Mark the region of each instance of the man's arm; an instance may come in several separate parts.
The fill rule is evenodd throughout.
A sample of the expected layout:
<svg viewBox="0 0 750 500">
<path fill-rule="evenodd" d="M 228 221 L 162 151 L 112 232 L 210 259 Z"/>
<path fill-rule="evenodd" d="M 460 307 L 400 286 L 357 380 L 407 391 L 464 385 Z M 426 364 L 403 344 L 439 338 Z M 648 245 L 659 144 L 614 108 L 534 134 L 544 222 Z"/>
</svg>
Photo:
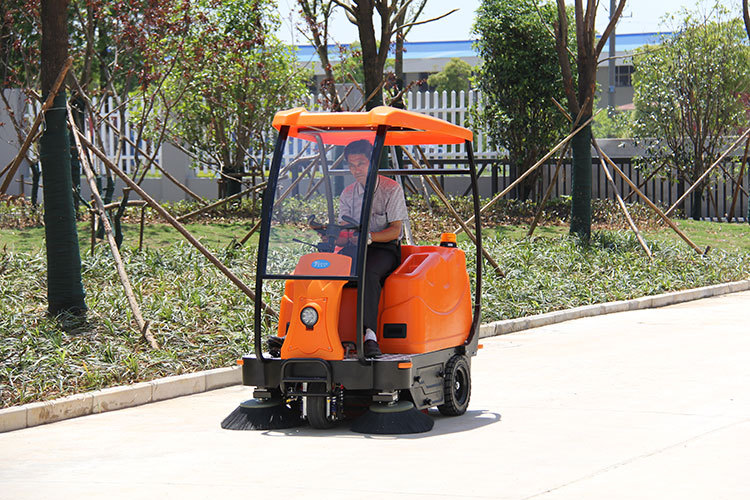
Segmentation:
<svg viewBox="0 0 750 500">
<path fill-rule="evenodd" d="M 371 232 L 370 234 L 373 242 L 389 242 L 399 238 L 401 234 L 402 225 L 402 221 L 398 220 L 390 223 L 384 230 L 377 232 Z"/>
</svg>

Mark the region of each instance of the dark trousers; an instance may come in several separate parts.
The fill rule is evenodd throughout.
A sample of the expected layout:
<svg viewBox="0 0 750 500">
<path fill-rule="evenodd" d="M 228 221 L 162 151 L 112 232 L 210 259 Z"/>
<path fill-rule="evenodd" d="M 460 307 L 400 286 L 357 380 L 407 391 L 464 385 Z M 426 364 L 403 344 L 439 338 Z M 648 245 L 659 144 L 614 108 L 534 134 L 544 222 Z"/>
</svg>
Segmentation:
<svg viewBox="0 0 750 500">
<path fill-rule="evenodd" d="M 382 289 L 385 280 L 400 264 L 400 246 L 395 243 L 375 243 L 368 245 L 366 259 L 364 291 L 364 314 L 363 323 L 365 329 L 369 328 L 377 333 L 378 315 L 378 308 Z M 357 252 L 355 247 L 345 247 L 341 253 L 352 256 L 347 250 L 351 248 L 351 253 Z"/>
</svg>

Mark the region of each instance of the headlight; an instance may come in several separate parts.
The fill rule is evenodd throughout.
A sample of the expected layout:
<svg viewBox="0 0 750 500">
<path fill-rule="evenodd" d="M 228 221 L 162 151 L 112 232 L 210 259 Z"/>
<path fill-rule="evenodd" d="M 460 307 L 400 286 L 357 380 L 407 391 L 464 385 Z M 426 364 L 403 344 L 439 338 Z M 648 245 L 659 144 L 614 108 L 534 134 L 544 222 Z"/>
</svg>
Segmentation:
<svg viewBox="0 0 750 500">
<path fill-rule="evenodd" d="M 319 318 L 318 313 L 315 308 L 309 306 L 302 309 L 300 315 L 300 319 L 306 327 L 311 328 L 317 323 Z"/>
</svg>

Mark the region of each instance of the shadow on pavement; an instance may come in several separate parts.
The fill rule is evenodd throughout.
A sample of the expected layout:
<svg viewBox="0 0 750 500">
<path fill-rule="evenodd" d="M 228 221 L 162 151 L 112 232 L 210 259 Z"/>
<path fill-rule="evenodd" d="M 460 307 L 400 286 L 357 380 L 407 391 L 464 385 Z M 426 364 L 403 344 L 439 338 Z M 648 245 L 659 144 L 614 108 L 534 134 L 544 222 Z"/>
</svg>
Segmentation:
<svg viewBox="0 0 750 500">
<path fill-rule="evenodd" d="M 345 421 L 331 429 L 315 429 L 308 426 L 279 430 L 262 431 L 264 435 L 275 437 L 330 437 L 380 439 L 419 439 L 474 430 L 483 427 L 500 422 L 502 418 L 500 414 L 483 410 L 477 410 L 467 411 L 464 415 L 456 417 L 444 416 L 437 411 L 431 410 L 428 415 L 434 419 L 434 428 L 429 432 L 414 434 L 389 434 L 385 435 L 377 434 L 361 434 L 352 432 L 350 428 L 352 421 Z"/>
</svg>

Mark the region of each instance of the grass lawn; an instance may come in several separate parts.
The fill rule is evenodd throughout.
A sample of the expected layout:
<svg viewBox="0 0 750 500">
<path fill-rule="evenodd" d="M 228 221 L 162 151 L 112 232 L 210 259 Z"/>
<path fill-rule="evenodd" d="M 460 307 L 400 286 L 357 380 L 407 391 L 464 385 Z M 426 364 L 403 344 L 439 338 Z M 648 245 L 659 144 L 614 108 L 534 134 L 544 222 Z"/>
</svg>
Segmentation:
<svg viewBox="0 0 750 500">
<path fill-rule="evenodd" d="M 750 224 L 744 223 L 721 223 L 705 221 L 677 220 L 676 224 L 695 244 L 702 248 L 709 246 L 713 249 L 720 249 L 730 251 L 739 251 L 750 252 Z M 649 233 L 649 237 L 657 239 L 664 238 L 674 239 L 678 238 L 672 230 Z"/>
<path fill-rule="evenodd" d="M 700 248 L 705 249 L 708 245 L 712 250 L 722 250 L 730 252 L 750 252 L 750 224 L 744 223 L 724 223 L 704 221 L 682 220 L 674 220 L 676 224 L 681 231 Z M 647 243 L 652 241 L 661 242 L 672 242 L 689 247 L 678 234 L 665 224 L 655 228 L 643 230 L 642 233 Z M 495 234 L 502 237 L 514 240 L 523 239 L 527 234 L 528 226 L 508 225 L 485 229 L 484 234 L 488 236 Z M 553 238 L 568 234 L 568 225 L 548 225 L 535 228 L 534 237 L 542 238 L 546 237 Z M 468 239 L 464 235 L 462 239 Z M 626 231 L 623 227 L 622 231 Z"/>
<path fill-rule="evenodd" d="M 199 223 L 185 224 L 186 229 L 194 236 L 205 245 L 211 248 L 223 248 L 230 244 L 233 238 L 240 239 L 244 237 L 255 224 L 249 220 L 234 222 L 218 222 L 209 224 Z M 20 253 L 35 253 L 43 249 L 45 236 L 43 227 L 35 227 L 20 229 L 0 229 L 0 248 L 6 246 L 9 251 Z M 165 223 L 151 223 L 144 226 L 144 247 L 155 249 L 164 248 L 187 240 L 170 225 Z M 131 223 L 123 224 L 124 245 L 134 248 L 138 248 L 140 225 Z M 82 256 L 90 252 L 91 242 L 90 224 L 79 222 L 79 244 Z M 106 240 L 97 240 L 96 247 L 98 251 L 110 252 Z M 252 245 L 257 242 L 257 234 L 253 234 L 248 244 Z"/>
<path fill-rule="evenodd" d="M 704 249 L 708 246 L 715 250 L 750 252 L 750 224 L 742 223 L 726 223 L 686 220 L 675 220 L 676 224 L 695 244 Z M 249 218 L 235 221 L 225 220 L 220 222 L 204 223 L 189 223 L 185 225 L 188 231 L 210 248 L 226 248 L 234 239 L 238 240 L 244 237 L 254 224 Z M 18 253 L 36 253 L 44 247 L 44 227 L 33 227 L 22 229 L 0 229 L 0 248 L 5 246 L 10 251 Z M 144 230 L 144 246 L 153 249 L 163 248 L 185 241 L 184 237 L 168 224 L 160 222 L 147 224 Z M 496 236 L 513 240 L 520 240 L 526 237 L 528 226 L 512 224 L 483 228 L 484 237 Z M 647 241 L 673 242 L 688 246 L 674 231 L 665 224 L 661 224 L 654 228 L 641 231 Z M 534 238 L 555 238 L 568 234 L 568 226 L 560 224 L 537 226 L 534 234 Z M 140 225 L 133 223 L 124 223 L 123 228 L 125 245 L 134 248 L 138 247 Z M 79 240 L 82 256 L 90 251 L 90 227 L 88 223 L 79 223 Z M 106 240 L 97 240 L 97 249 L 109 252 Z M 255 245 L 258 237 L 256 232 L 249 241 L 249 245 Z M 435 237 L 430 235 L 421 239 L 424 243 L 430 241 Z M 459 235 L 459 241 L 469 240 L 465 235 Z M 450 231 L 454 225 L 446 225 L 445 230 Z"/>
</svg>

